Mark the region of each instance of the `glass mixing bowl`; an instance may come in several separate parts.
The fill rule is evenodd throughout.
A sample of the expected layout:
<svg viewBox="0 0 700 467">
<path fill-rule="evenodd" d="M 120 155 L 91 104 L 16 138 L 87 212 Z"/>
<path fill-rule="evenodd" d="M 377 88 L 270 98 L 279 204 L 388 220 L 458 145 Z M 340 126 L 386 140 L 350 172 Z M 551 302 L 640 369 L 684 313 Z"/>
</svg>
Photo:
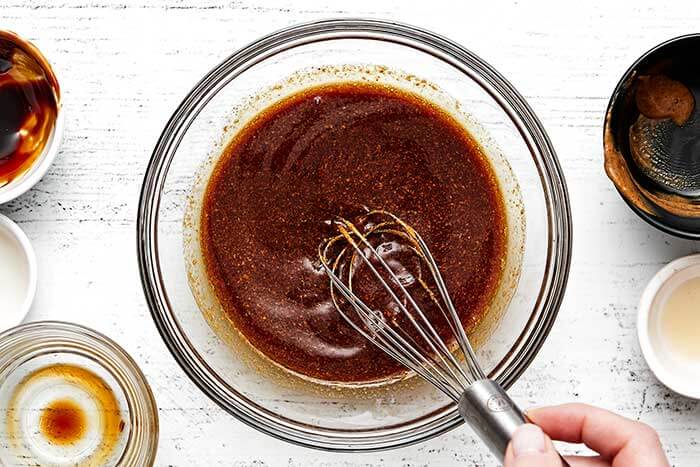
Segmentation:
<svg viewBox="0 0 700 467">
<path fill-rule="evenodd" d="M 570 207 L 564 179 L 551 143 L 530 107 L 511 85 L 483 60 L 454 42 L 415 27 L 373 20 L 344 19 L 322 21 L 295 26 L 270 34 L 236 52 L 211 71 L 196 85 L 172 116 L 158 142 L 145 175 L 138 213 L 138 253 L 144 291 L 157 327 L 176 360 L 205 394 L 234 416 L 264 433 L 305 446 L 336 451 L 357 451 L 385 449 L 408 445 L 443 433 L 463 423 L 454 404 L 416 377 L 399 383 L 375 387 L 341 388 L 304 381 L 281 373 L 245 345 L 234 342 L 235 329 L 226 329 L 226 320 L 207 320 L 198 305 L 197 287 L 192 286 L 192 258 L 186 251 L 192 247 L 191 194 L 201 188 L 202 167 L 207 167 L 245 118 L 251 103 L 264 94 L 281 100 L 287 90 L 304 85 L 303 73 L 328 77 L 339 70 L 374 70 L 401 77 L 415 91 L 440 100 L 462 117 L 493 163 L 508 205 L 510 236 L 517 239 L 516 264 L 501 316 L 478 342 L 478 360 L 491 377 L 508 388 L 532 361 L 554 322 L 567 282 L 571 249 Z"/>
</svg>

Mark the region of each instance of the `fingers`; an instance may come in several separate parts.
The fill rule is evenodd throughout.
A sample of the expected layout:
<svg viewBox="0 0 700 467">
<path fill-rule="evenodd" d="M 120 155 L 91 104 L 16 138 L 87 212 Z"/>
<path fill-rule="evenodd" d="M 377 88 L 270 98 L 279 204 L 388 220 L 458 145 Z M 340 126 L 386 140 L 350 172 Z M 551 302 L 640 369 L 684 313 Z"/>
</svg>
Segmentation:
<svg viewBox="0 0 700 467">
<path fill-rule="evenodd" d="M 598 456 L 565 456 L 566 461 L 569 463 L 570 467 L 611 467 L 611 464 Z"/>
<path fill-rule="evenodd" d="M 604 456 L 609 457 L 618 452 L 630 438 L 634 437 L 637 430 L 637 423 L 602 409 L 582 404 L 565 404 L 558 406 L 533 409 L 527 412 L 527 417 L 539 426 L 554 439 L 574 443 L 584 443 Z"/>
<path fill-rule="evenodd" d="M 521 426 L 516 430 L 506 451 L 504 462 L 504 467 L 563 467 L 560 458 L 551 441 L 538 426 L 530 424 L 526 424 Z"/>
<path fill-rule="evenodd" d="M 600 454 L 603 459 L 610 461 L 614 459 L 618 465 L 633 466 L 669 466 L 656 432 L 647 425 L 622 417 L 606 410 L 582 404 L 565 404 L 565 405 L 535 409 L 527 412 L 528 417 L 554 439 L 575 443 L 583 443 Z"/>
</svg>

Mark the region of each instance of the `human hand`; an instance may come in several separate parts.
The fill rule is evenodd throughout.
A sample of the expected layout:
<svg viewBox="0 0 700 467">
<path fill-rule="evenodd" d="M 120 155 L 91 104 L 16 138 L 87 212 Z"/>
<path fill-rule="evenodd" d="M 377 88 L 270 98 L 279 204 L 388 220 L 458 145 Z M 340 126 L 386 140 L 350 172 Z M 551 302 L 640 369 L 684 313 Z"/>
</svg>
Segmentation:
<svg viewBox="0 0 700 467">
<path fill-rule="evenodd" d="M 657 434 L 655 430 L 645 424 L 631 420 L 602 409 L 583 404 L 566 404 L 558 406 L 541 408 L 528 411 L 527 416 L 535 425 L 529 424 L 521 426 L 515 433 L 507 449 L 504 463 L 504 467 L 558 467 L 562 465 L 559 456 L 552 443 L 552 439 L 573 443 L 582 443 L 599 454 L 595 456 L 578 456 L 566 457 L 567 462 L 573 467 L 668 467 L 669 465 Z"/>
</svg>

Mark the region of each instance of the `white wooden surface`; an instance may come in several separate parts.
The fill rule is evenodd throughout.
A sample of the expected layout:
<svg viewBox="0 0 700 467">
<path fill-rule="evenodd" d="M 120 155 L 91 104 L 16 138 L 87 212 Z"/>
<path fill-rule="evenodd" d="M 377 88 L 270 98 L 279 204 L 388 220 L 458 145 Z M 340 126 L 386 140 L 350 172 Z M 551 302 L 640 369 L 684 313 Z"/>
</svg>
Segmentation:
<svg viewBox="0 0 700 467">
<path fill-rule="evenodd" d="M 608 98 L 620 75 L 639 54 L 669 37 L 700 30 L 700 10 L 695 3 L 585 1 L 576 4 L 490 1 L 459 5 L 434 0 L 412 4 L 407 1 L 347 0 L 336 2 L 305 0 L 201 0 L 1 0 L 0 28 L 12 29 L 35 42 L 53 62 L 63 87 L 67 128 L 61 152 L 47 176 L 30 192 L 0 210 L 21 224 L 37 248 L 40 269 L 39 294 L 29 319 L 65 319 L 91 326 L 116 339 L 132 354 L 149 378 L 159 406 L 161 429 L 158 466 L 308 466 L 315 467 L 455 465 L 491 465 L 495 462 L 466 427 L 414 447 L 380 454 L 336 455 L 298 448 L 261 435 L 223 412 L 196 389 L 171 358 L 152 323 L 139 282 L 135 249 L 135 217 L 142 175 L 159 132 L 182 97 L 202 75 L 232 51 L 265 33 L 298 22 L 334 16 L 362 16 L 394 19 L 426 27 L 462 43 L 495 66 L 525 95 L 543 122 L 556 147 L 569 184 L 574 218 L 574 256 L 567 296 L 556 325 L 536 361 L 511 391 L 525 405 L 580 401 L 601 405 L 653 425 L 659 430 L 674 466 L 697 466 L 700 453 L 700 404 L 673 394 L 655 380 L 642 359 L 635 335 L 636 303 L 646 282 L 662 265 L 679 256 L 699 251 L 700 244 L 667 236 L 642 223 L 623 203 L 602 171 L 602 121 Z"/>
</svg>

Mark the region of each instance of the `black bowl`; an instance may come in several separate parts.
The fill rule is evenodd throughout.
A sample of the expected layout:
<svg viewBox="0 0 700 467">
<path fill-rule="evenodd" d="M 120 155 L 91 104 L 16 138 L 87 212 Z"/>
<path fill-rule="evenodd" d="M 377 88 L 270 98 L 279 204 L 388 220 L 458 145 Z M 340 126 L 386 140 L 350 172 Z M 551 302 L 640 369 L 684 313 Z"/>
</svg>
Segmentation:
<svg viewBox="0 0 700 467">
<path fill-rule="evenodd" d="M 635 99 L 638 77 L 645 75 L 663 74 L 686 85 L 694 95 L 696 104 L 690 121 L 700 119 L 700 62 L 697 58 L 697 54 L 700 49 L 700 34 L 690 34 L 669 40 L 651 49 L 641 56 L 624 74 L 612 94 L 605 117 L 604 146 L 606 153 L 606 169 L 610 175 L 607 153 L 613 151 L 624 159 L 629 174 L 634 184 L 642 188 L 636 193 L 640 197 L 630 196 L 630 191 L 623 189 L 613 180 L 619 193 L 636 214 L 655 227 L 667 233 L 677 236 L 696 240 L 700 239 L 700 216 L 679 215 L 678 212 L 672 212 L 659 205 L 654 197 L 645 196 L 647 191 L 661 193 L 661 196 L 681 196 L 690 205 L 696 206 L 700 204 L 700 198 L 693 196 L 684 197 L 676 191 L 660 185 L 640 170 L 632 158 L 629 137 L 630 128 L 637 120 L 640 114 Z M 700 149 L 690 155 L 695 165 L 700 164 Z M 700 143 L 700 133 L 695 136 Z"/>
</svg>

